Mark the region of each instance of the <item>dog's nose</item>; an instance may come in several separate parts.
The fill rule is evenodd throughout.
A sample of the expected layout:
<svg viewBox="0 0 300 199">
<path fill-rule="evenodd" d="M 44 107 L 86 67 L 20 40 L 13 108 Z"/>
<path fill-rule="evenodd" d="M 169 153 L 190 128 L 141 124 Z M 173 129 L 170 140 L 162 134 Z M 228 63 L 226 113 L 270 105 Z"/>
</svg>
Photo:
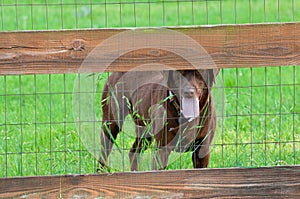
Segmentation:
<svg viewBox="0 0 300 199">
<path fill-rule="evenodd" d="M 195 96 L 195 89 L 193 88 L 185 88 L 183 92 L 183 93 L 185 97 L 190 97 L 188 98 L 193 97 Z"/>
</svg>

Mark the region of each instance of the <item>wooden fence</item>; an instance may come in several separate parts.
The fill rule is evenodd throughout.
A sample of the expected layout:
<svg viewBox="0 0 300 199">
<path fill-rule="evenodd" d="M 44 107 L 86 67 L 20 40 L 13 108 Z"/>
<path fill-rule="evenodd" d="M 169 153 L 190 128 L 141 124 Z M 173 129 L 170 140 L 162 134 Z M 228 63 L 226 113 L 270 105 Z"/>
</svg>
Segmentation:
<svg viewBox="0 0 300 199">
<path fill-rule="evenodd" d="M 90 175 L 80 175 L 37 177 L 11 178 L 0 180 L 0 198 L 7 198 L 86 198 L 273 198 L 300 198 L 300 166 L 292 166 L 290 167 L 281 167 L 250 169 L 251 168 L 237 169 L 211 169 L 189 170 L 128 173 L 121 173 Z"/>
<path fill-rule="evenodd" d="M 281 167 L 250 169 L 215 169 L 193 170 L 147 172 L 143 173 L 122 173 L 91 175 L 5 178 L 0 179 L 0 197 L 5 198 L 99 198 L 107 197 L 114 198 L 206 198 L 214 197 L 225 198 L 300 198 L 300 166 L 291 166 L 289 167 Z M 199 43 L 208 53 L 212 57 L 219 68 L 300 65 L 300 23 L 286 23 L 282 24 L 231 25 L 184 28 L 172 28 L 189 36 Z M 66 73 L 76 73 L 85 57 L 100 43 L 106 39 L 127 29 L 101 29 L 97 30 L 84 30 L 17 32 L 0 32 L 0 75 L 19 74 L 43 74 Z M 188 69 L 189 67 L 168 52 L 157 49 L 154 54 L 141 48 L 138 52 L 131 52 L 121 56 L 106 70 L 111 71 L 126 71 L 136 67 L 136 60 L 140 63 L 150 63 L 158 59 L 164 63 L 172 64 L 175 69 Z M 90 72 L 102 71 L 105 69 L 92 66 L 86 70 Z M 145 65 L 144 70 L 151 70 L 150 65 Z"/>
<path fill-rule="evenodd" d="M 199 43 L 213 59 L 216 65 L 221 68 L 273 66 L 300 65 L 300 23 L 286 23 L 282 24 L 239 25 L 195 27 L 193 28 L 173 28 L 173 29 L 190 37 Z M 110 37 L 126 30 L 127 29 L 100 29 L 96 30 L 85 30 L 18 32 L 4 32 L 0 33 L 0 74 L 29 74 L 76 73 L 82 62 L 91 51 L 104 40 Z M 151 63 L 155 60 L 171 65 L 177 69 L 186 69 L 191 66 L 184 64 L 178 57 L 171 56 L 168 52 L 162 52 L 157 49 L 154 54 L 141 50 L 137 53 L 131 52 L 122 56 L 113 63 L 107 70 L 110 71 L 127 71 L 136 66 L 136 62 L 143 63 Z M 87 67 L 87 71 L 91 71 L 96 72 L 105 70 L 96 63 Z M 152 70 L 151 66 L 145 65 L 144 70 Z"/>
</svg>

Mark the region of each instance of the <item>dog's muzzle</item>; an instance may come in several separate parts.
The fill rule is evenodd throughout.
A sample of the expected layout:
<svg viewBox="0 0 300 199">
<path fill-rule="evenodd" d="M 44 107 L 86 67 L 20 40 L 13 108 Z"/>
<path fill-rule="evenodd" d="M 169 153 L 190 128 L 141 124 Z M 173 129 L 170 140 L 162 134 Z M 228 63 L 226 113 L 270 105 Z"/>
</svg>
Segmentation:
<svg viewBox="0 0 300 199">
<path fill-rule="evenodd" d="M 183 123 L 192 121 L 194 119 L 199 116 L 199 99 L 197 98 L 189 98 L 183 97 L 181 101 L 181 107 L 179 103 L 178 104 L 178 99 L 174 93 L 170 90 L 169 91 L 169 98 L 171 103 L 177 111 L 178 115 L 178 123 L 181 124 Z"/>
</svg>

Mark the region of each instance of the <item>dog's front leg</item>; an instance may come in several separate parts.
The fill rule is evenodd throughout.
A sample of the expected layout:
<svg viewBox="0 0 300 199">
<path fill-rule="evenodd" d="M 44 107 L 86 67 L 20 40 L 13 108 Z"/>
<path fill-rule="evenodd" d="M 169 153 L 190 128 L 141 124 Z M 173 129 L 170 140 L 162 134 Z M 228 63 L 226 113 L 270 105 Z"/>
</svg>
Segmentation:
<svg viewBox="0 0 300 199">
<path fill-rule="evenodd" d="M 148 138 L 136 138 L 136 139 L 131 149 L 130 148 L 129 156 L 131 168 L 131 171 L 138 171 L 138 166 L 140 154 L 141 153 L 146 150 L 151 143 L 152 138 L 150 137 L 146 137 Z"/>
<path fill-rule="evenodd" d="M 197 152 L 193 152 L 192 156 L 193 160 L 193 164 L 194 168 L 207 168 L 209 164 L 210 154 L 208 151 L 205 156 L 200 158 L 199 157 L 199 151 L 195 151 Z"/>
<path fill-rule="evenodd" d="M 151 131 L 152 131 L 156 141 L 156 147 L 152 156 L 152 169 L 154 170 L 165 169 L 167 166 L 168 161 L 168 157 L 170 153 L 174 147 L 170 147 L 168 144 L 167 133 L 168 132 L 167 125 L 168 124 L 167 119 L 167 113 L 165 107 L 161 105 L 157 104 L 151 106 L 150 113 L 152 123 L 151 124 Z"/>
<path fill-rule="evenodd" d="M 196 146 L 196 150 L 193 152 L 192 156 L 193 164 L 194 168 L 207 168 L 209 164 L 210 156 L 210 144 L 211 142 L 209 138 L 208 138 L 203 141 L 202 141 L 200 145 Z"/>
<path fill-rule="evenodd" d="M 136 138 L 136 139 L 131 149 L 130 148 L 129 156 L 131 168 L 131 171 L 138 171 L 138 161 L 140 154 L 140 149 L 141 147 L 139 146 L 141 142 L 140 142 L 139 138 Z"/>
<path fill-rule="evenodd" d="M 152 170 L 163 170 L 167 168 L 168 160 L 168 158 L 172 150 L 169 146 L 158 146 L 153 155 L 152 160 Z"/>
<path fill-rule="evenodd" d="M 146 150 L 151 143 L 152 142 L 152 138 L 148 133 L 147 128 L 144 126 L 140 126 L 136 125 L 136 138 L 134 143 L 133 144 L 131 149 L 130 150 L 129 156 L 131 167 L 131 171 L 138 171 L 138 166 L 140 154 L 141 153 Z"/>
</svg>

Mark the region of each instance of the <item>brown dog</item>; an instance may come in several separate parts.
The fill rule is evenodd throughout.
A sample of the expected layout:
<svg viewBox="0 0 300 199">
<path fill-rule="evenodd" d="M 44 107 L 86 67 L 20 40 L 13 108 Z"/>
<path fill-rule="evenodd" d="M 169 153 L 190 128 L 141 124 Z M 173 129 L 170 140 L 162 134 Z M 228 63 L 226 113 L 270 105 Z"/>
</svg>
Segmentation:
<svg viewBox="0 0 300 199">
<path fill-rule="evenodd" d="M 180 152 L 184 152 L 189 150 L 193 151 L 192 157 L 194 168 L 205 168 L 208 166 L 210 155 L 209 149 L 214 133 L 216 126 L 216 116 L 211 91 L 218 70 L 207 69 L 209 70 L 166 71 L 168 72 L 131 72 L 125 73 L 117 72 L 110 75 L 104 87 L 102 96 L 103 126 L 100 138 L 101 146 L 99 162 L 102 167 L 105 167 L 106 162 L 118 133 L 122 130 L 123 123 L 126 115 L 131 114 L 134 120 L 136 127 L 136 139 L 130 151 L 129 157 L 131 164 L 131 170 L 138 170 L 138 160 L 139 154 L 147 148 L 155 138 L 157 147 L 156 154 L 153 158 L 152 169 L 162 169 L 166 168 L 169 154 L 172 150 Z"/>
</svg>

